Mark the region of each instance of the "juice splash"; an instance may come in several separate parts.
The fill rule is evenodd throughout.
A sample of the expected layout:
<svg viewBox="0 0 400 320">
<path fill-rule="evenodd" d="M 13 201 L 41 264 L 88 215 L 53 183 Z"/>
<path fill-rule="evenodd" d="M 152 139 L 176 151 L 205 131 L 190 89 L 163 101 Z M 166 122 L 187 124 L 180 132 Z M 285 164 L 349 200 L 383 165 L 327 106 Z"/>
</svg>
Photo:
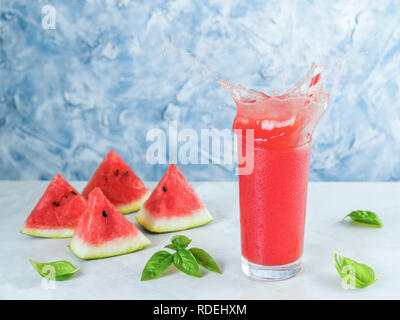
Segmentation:
<svg viewBox="0 0 400 320">
<path fill-rule="evenodd" d="M 282 95 L 277 96 L 276 94 L 268 95 L 264 93 L 234 85 L 222 80 L 218 81 L 223 87 L 228 90 L 236 103 L 237 107 L 237 112 L 233 126 L 233 130 L 240 135 L 241 133 L 236 129 L 254 129 L 255 142 L 267 143 L 270 148 L 283 148 L 297 146 L 309 142 L 316 125 L 326 109 L 330 94 L 323 91 L 323 86 L 320 82 L 321 69 L 313 63 L 305 76 L 295 84 L 292 88 Z"/>
</svg>

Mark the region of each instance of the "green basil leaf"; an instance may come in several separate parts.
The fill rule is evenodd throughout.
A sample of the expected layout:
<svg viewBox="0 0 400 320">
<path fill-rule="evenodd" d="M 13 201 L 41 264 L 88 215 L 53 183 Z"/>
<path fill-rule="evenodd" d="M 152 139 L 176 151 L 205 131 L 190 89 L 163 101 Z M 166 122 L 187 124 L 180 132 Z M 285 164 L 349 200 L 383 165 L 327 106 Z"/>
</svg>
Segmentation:
<svg viewBox="0 0 400 320">
<path fill-rule="evenodd" d="M 73 276 L 81 267 L 76 268 L 69 262 L 64 260 L 60 261 L 45 263 L 36 262 L 31 259 L 28 259 L 32 265 L 41 276 L 50 280 L 61 281 L 66 280 Z"/>
<path fill-rule="evenodd" d="M 189 275 L 197 277 L 202 277 L 199 266 L 195 258 L 192 253 L 188 250 L 184 249 L 179 250 L 173 254 L 173 262 L 177 269 Z"/>
<path fill-rule="evenodd" d="M 367 265 L 359 263 L 349 258 L 343 256 L 335 252 L 334 255 L 335 267 L 341 277 L 348 285 L 359 288 L 363 288 L 368 286 L 376 282 L 375 273 L 372 268 Z"/>
<path fill-rule="evenodd" d="M 190 244 L 192 240 L 187 237 L 183 235 L 177 235 L 173 237 L 171 241 L 173 245 L 178 248 L 184 249 Z"/>
<path fill-rule="evenodd" d="M 382 228 L 383 227 L 383 223 L 382 221 L 376 213 L 370 211 L 358 210 L 354 211 L 349 214 L 345 216 L 345 218 L 349 217 L 354 221 L 358 223 L 364 224 L 369 226 L 373 226 L 378 228 Z"/>
<path fill-rule="evenodd" d="M 149 280 L 157 278 L 171 265 L 173 259 L 172 254 L 164 250 L 160 251 L 159 251 L 152 255 L 152 256 L 147 263 L 142 273 L 141 281 Z"/>
<path fill-rule="evenodd" d="M 164 246 L 164 248 L 167 248 L 177 251 L 178 249 L 175 245 L 171 244 L 167 244 L 169 245 Z"/>
<path fill-rule="evenodd" d="M 199 248 L 190 248 L 189 250 L 193 255 L 198 263 L 199 264 L 210 271 L 222 274 L 222 273 L 219 267 L 212 257 L 204 250 Z"/>
</svg>

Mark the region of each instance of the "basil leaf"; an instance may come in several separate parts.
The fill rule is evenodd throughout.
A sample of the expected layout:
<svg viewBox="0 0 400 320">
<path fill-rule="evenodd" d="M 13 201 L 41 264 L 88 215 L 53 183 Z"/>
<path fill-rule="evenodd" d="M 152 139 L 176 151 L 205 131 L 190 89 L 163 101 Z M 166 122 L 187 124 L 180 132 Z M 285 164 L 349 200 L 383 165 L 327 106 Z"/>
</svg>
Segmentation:
<svg viewBox="0 0 400 320">
<path fill-rule="evenodd" d="M 359 263 L 349 258 L 343 256 L 335 252 L 334 255 L 335 267 L 339 274 L 346 284 L 359 288 L 363 288 L 368 286 L 376 282 L 375 273 L 372 268 L 367 265 Z"/>
<path fill-rule="evenodd" d="M 210 271 L 222 274 L 222 273 L 216 262 L 214 260 L 205 250 L 198 248 L 190 248 L 189 250 L 193 255 L 198 263 L 199 264 Z"/>
<path fill-rule="evenodd" d="M 185 249 L 181 249 L 174 253 L 173 256 L 173 263 L 176 267 L 176 268 L 185 273 L 192 276 L 198 277 L 202 277 L 199 266 L 195 258 L 191 252 Z"/>
<path fill-rule="evenodd" d="M 369 226 L 373 226 L 378 228 L 382 228 L 383 227 L 383 223 L 382 221 L 376 213 L 370 211 L 358 210 L 350 213 L 351 214 L 346 215 L 344 219 L 348 217 L 349 217 L 354 221 L 358 223 L 361 223 Z"/>
<path fill-rule="evenodd" d="M 173 245 L 178 248 L 184 249 L 190 244 L 192 240 L 187 237 L 183 235 L 177 235 L 173 237 L 171 241 Z"/>
<path fill-rule="evenodd" d="M 171 244 L 167 244 L 169 245 L 164 246 L 164 248 L 167 248 L 177 251 L 178 249 L 175 245 Z"/>
<path fill-rule="evenodd" d="M 171 264 L 173 259 L 172 254 L 164 250 L 160 251 L 159 251 L 152 255 L 152 256 L 147 263 L 142 273 L 141 281 L 144 281 L 154 279 L 159 277 Z"/>
<path fill-rule="evenodd" d="M 32 265 L 41 276 L 50 280 L 61 281 L 67 280 L 75 274 L 81 267 L 76 268 L 69 262 L 64 260 L 60 261 L 45 263 L 36 262 L 31 259 L 28 259 Z"/>
</svg>

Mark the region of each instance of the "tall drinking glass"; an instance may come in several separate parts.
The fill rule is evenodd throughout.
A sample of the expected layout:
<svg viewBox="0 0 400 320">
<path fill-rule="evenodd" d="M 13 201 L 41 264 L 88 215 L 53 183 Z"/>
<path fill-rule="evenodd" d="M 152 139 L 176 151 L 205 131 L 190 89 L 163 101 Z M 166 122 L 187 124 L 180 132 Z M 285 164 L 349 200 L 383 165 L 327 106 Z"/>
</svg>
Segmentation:
<svg viewBox="0 0 400 320">
<path fill-rule="evenodd" d="M 240 217 L 242 260 L 242 269 L 245 274 L 253 278 L 268 280 L 283 280 L 296 275 L 301 269 L 301 260 L 303 249 L 308 177 L 312 134 L 316 125 L 326 108 L 329 95 L 322 92 L 322 87 L 318 86 L 319 74 L 317 79 L 312 77 L 310 86 L 305 93 L 301 93 L 300 83 L 283 96 L 268 96 L 263 93 L 232 86 L 228 88 L 237 105 L 237 112 L 233 127 L 238 136 Z M 303 81 L 310 80 L 306 77 Z"/>
</svg>

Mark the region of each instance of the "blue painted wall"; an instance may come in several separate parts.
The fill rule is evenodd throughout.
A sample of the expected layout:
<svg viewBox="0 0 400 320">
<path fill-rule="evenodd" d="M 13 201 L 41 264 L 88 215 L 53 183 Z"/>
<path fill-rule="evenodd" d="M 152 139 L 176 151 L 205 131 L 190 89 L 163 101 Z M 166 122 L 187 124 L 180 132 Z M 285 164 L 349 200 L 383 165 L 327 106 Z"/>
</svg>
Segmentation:
<svg viewBox="0 0 400 320">
<path fill-rule="evenodd" d="M 292 85 L 307 69 L 312 60 L 325 66 L 331 98 L 329 109 L 319 125 L 314 136 L 311 169 L 311 180 L 400 180 L 400 4 L 398 0 L 376 1 L 301 1 L 186 1 L 182 0 L 168 1 L 72 1 L 50 0 L 42 1 L 2 0 L 0 20 L 0 80 L 0 179 L 49 179 L 58 171 L 73 181 L 87 179 L 110 148 L 119 152 L 141 178 L 148 180 L 158 180 L 166 166 L 149 165 L 146 161 L 146 134 L 149 128 L 166 128 L 168 120 L 177 119 L 181 128 L 230 128 L 235 112 L 233 101 L 201 64 L 206 64 L 218 77 L 256 89 L 270 91 Z M 214 165 L 190 165 L 181 167 L 190 180 L 235 180 L 234 166 Z M 55 29 L 44 29 L 42 7 L 49 4 L 55 8 Z M 193 57 L 198 58 L 202 63 L 194 62 Z"/>
</svg>

